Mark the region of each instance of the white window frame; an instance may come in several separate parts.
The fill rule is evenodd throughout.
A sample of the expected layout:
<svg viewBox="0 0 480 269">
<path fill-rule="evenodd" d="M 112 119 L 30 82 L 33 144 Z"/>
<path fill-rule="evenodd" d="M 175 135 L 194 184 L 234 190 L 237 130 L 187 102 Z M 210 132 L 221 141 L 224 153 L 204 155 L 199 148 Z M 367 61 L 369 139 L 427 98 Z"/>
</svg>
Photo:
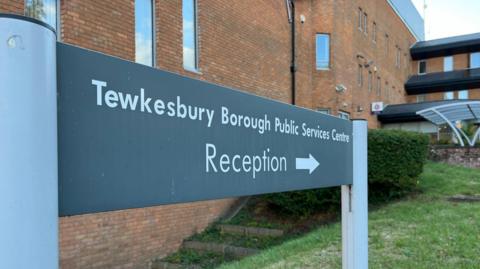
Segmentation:
<svg viewBox="0 0 480 269">
<path fill-rule="evenodd" d="M 331 109 L 329 108 L 319 108 L 316 110 L 320 113 L 324 114 L 331 115 Z"/>
<path fill-rule="evenodd" d="M 363 89 L 363 66 L 360 64 L 358 64 L 357 71 L 357 83 L 361 90 L 362 87 Z"/>
<path fill-rule="evenodd" d="M 348 112 L 342 111 L 338 111 L 338 118 L 346 120 L 350 120 L 350 113 Z"/>
<path fill-rule="evenodd" d="M 449 92 L 444 92 L 444 94 L 443 99 L 446 100 L 454 100 L 455 98 L 455 93 L 452 91 L 447 91 Z M 447 98 L 450 93 L 452 98 Z"/>
<path fill-rule="evenodd" d="M 458 99 L 461 100 L 468 100 L 469 98 L 469 90 L 460 90 L 459 92 L 458 90 L 457 96 L 458 94 Z M 466 98 L 462 98 L 461 95 L 463 93 L 467 94 L 466 95 Z"/>
<path fill-rule="evenodd" d="M 152 44 L 150 49 L 151 49 L 152 60 L 150 64 L 144 64 L 147 66 L 156 67 L 156 28 L 155 7 L 155 0 L 150 0 L 151 6 L 151 21 L 152 25 L 151 34 L 151 39 L 152 37 L 151 44 Z M 134 35 L 136 35 L 136 31 L 135 27 L 137 19 L 135 15 L 135 10 L 134 12 Z M 135 58 L 136 56 L 137 50 L 136 43 L 136 39 L 135 41 Z M 135 9 L 135 1 L 137 0 L 134 0 L 133 4 Z"/>
<path fill-rule="evenodd" d="M 316 70 L 330 70 L 331 62 L 330 55 L 331 55 L 330 51 L 331 45 L 331 35 L 327 33 L 316 33 L 315 38 L 315 62 Z M 327 48 L 328 58 L 327 67 L 319 67 L 317 59 L 318 56 L 317 51 L 318 44 L 317 39 L 318 36 L 326 36 L 328 39 L 328 44 L 327 42 L 328 47 Z"/>
<path fill-rule="evenodd" d="M 359 7 L 357 13 L 358 11 L 358 28 L 362 33 L 363 31 L 363 15 L 364 13 L 361 7 Z"/>
<path fill-rule="evenodd" d="M 200 73 L 199 60 L 199 48 L 198 27 L 198 1 L 196 0 L 192 0 L 190 1 L 194 1 L 194 32 L 194 47 L 195 45 L 194 52 L 194 58 L 195 56 L 194 63 L 194 68 L 193 68 L 186 66 L 183 57 L 182 57 L 182 61 L 184 70 L 196 73 Z M 183 1 L 185 0 L 182 0 L 182 32 L 183 30 Z M 182 54 L 183 56 L 183 40 L 185 37 L 183 32 L 182 39 Z"/>
<path fill-rule="evenodd" d="M 363 16 L 364 23 L 363 30 L 366 35 L 368 34 L 368 15 L 365 11 L 363 14 L 364 18 Z"/>
<path fill-rule="evenodd" d="M 452 56 L 446 56 L 444 57 L 443 66 L 443 71 L 446 72 L 452 71 L 454 70 L 454 66 L 455 62 L 454 61 L 454 57 Z M 451 66 L 448 66 L 447 68 L 447 60 L 450 59 L 451 59 Z"/>
<path fill-rule="evenodd" d="M 469 68 L 480 68 L 480 52 L 473 52 L 475 53 L 470 53 L 469 58 Z M 472 66 L 473 58 L 474 56 L 478 56 L 479 58 L 479 65 L 477 66 Z"/>
<path fill-rule="evenodd" d="M 421 94 L 416 96 L 416 102 L 418 103 L 427 101 L 426 100 L 426 96 L 425 94 Z"/>
</svg>

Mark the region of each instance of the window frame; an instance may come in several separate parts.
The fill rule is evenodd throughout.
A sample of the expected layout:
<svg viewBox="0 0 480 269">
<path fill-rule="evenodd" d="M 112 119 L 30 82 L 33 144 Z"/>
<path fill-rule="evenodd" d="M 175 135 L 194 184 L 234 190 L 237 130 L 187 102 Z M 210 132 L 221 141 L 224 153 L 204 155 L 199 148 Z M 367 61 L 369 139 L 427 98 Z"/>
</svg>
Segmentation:
<svg viewBox="0 0 480 269">
<path fill-rule="evenodd" d="M 480 68 L 480 52 L 472 52 L 474 53 L 470 53 L 469 58 L 469 69 L 476 68 Z M 472 66 L 473 58 L 474 56 L 478 56 L 478 66 Z"/>
<path fill-rule="evenodd" d="M 455 63 L 454 58 L 453 56 L 445 56 L 443 60 L 443 71 L 445 72 L 449 72 L 454 70 Z M 447 59 L 451 59 L 451 67 L 449 68 L 447 68 Z"/>
<path fill-rule="evenodd" d="M 418 71 L 417 69 L 418 75 L 423 75 L 427 74 L 428 70 L 427 72 L 427 61 L 425 60 L 422 60 L 418 61 Z M 424 63 L 424 70 L 425 68 L 424 72 L 421 72 L 421 63 Z"/>
<path fill-rule="evenodd" d="M 200 56 L 199 55 L 199 49 L 198 26 L 198 1 L 196 0 L 182 0 L 182 65 L 184 70 L 196 73 L 200 73 L 199 60 Z M 194 42 L 194 67 L 192 68 L 185 65 L 185 59 L 183 54 L 183 50 L 185 47 L 184 43 L 185 37 L 185 32 L 183 28 L 184 22 L 184 18 L 183 14 L 184 10 L 183 11 L 185 1 L 193 1 L 193 18 Z"/>
<path fill-rule="evenodd" d="M 368 72 L 368 79 L 367 77 L 368 83 L 368 92 L 372 92 L 373 88 L 373 73 L 370 69 Z"/>
<path fill-rule="evenodd" d="M 361 90 L 363 87 L 363 66 L 362 64 L 358 64 L 357 71 L 357 84 Z"/>
<path fill-rule="evenodd" d="M 389 54 L 390 48 L 389 50 L 390 42 L 390 37 L 388 33 L 386 33 L 385 36 L 385 54 L 388 58 Z"/>
<path fill-rule="evenodd" d="M 23 13 L 26 17 L 30 17 L 41 21 L 45 23 L 54 29 L 57 34 L 57 40 L 61 40 L 59 38 L 59 33 L 62 31 L 59 31 L 60 27 L 60 0 L 49 0 L 55 3 L 55 13 L 53 17 L 51 19 L 55 21 L 53 22 L 49 22 L 47 16 L 45 19 L 39 18 L 34 17 L 29 14 L 27 14 L 27 8 L 29 4 L 29 3 L 33 4 L 33 0 L 23 0 Z M 43 11 L 45 12 L 45 5 Z"/>
<path fill-rule="evenodd" d="M 372 27 L 372 42 L 376 43 L 377 41 L 377 24 L 374 20 Z"/>
<path fill-rule="evenodd" d="M 368 32 L 368 15 L 365 11 L 363 14 L 364 27 L 363 25 L 363 31 L 367 36 Z"/>
<path fill-rule="evenodd" d="M 377 76 L 377 80 L 376 93 L 377 97 L 381 97 L 381 91 L 382 87 L 380 86 L 382 86 L 381 77 L 379 76 Z"/>
<path fill-rule="evenodd" d="M 396 49 L 396 53 L 395 66 L 398 68 L 402 67 L 401 66 L 401 50 L 399 46 L 397 44 Z"/>
<path fill-rule="evenodd" d="M 135 48 L 134 46 L 135 54 L 135 62 L 141 64 L 152 67 L 156 67 L 157 66 L 156 53 L 156 28 L 155 7 L 155 0 L 147 0 L 150 2 L 151 8 L 151 23 L 152 27 L 151 32 L 151 48 L 150 46 L 151 51 L 151 55 L 152 59 L 150 64 L 146 64 L 138 62 L 137 61 L 136 57 L 137 53 L 136 34 L 136 22 L 137 22 L 135 6 L 136 6 L 136 1 L 138 0 L 134 0 L 133 5 L 134 3 L 134 22 Z"/>
<path fill-rule="evenodd" d="M 454 100 L 455 98 L 455 92 L 453 91 L 446 91 L 448 92 L 444 92 L 443 100 Z M 452 98 L 447 98 L 447 95 L 450 95 L 450 93 Z"/>
<path fill-rule="evenodd" d="M 425 102 L 426 100 L 426 94 L 419 94 L 421 95 L 417 95 L 416 98 L 416 103 L 418 103 Z"/>
<path fill-rule="evenodd" d="M 331 109 L 329 108 L 317 108 L 317 112 L 328 115 L 331 115 Z"/>
<path fill-rule="evenodd" d="M 338 118 L 346 120 L 350 120 L 350 113 L 345 111 L 339 110 L 338 113 Z"/>
<path fill-rule="evenodd" d="M 463 90 L 458 91 L 457 95 L 459 100 L 469 100 L 469 90 L 467 89 Z M 461 95 L 462 93 L 466 93 L 466 98 L 462 98 Z"/>
<path fill-rule="evenodd" d="M 319 71 L 326 70 L 330 70 L 331 64 L 331 50 L 330 52 L 331 44 L 331 35 L 328 33 L 316 33 L 315 36 L 315 66 L 316 70 L 321 70 Z M 327 37 L 327 51 L 328 55 L 327 60 L 327 67 L 319 67 L 318 62 L 318 37 L 321 37 L 319 36 Z"/>
<path fill-rule="evenodd" d="M 363 31 L 363 15 L 364 13 L 361 7 L 359 7 L 358 10 L 358 28 L 362 33 Z"/>
</svg>

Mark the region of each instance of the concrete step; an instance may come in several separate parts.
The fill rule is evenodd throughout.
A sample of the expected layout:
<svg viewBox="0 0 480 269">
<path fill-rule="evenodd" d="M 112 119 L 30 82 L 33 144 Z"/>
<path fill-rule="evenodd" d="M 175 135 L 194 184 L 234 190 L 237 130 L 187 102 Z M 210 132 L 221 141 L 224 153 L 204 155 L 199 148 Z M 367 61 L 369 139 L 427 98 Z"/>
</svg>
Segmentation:
<svg viewBox="0 0 480 269">
<path fill-rule="evenodd" d="M 248 236 L 257 237 L 279 237 L 284 235 L 284 231 L 283 230 L 275 229 L 264 228 L 252 227 L 236 225 L 220 224 L 216 226 L 222 233 L 237 234 Z"/>
<path fill-rule="evenodd" d="M 198 265 L 187 265 L 172 263 L 159 260 L 154 260 L 151 265 L 150 268 L 151 269 L 202 269 L 202 267 Z"/>
<path fill-rule="evenodd" d="M 247 248 L 228 245 L 229 244 L 213 243 L 208 242 L 192 241 L 185 241 L 182 246 L 184 249 L 191 250 L 209 252 L 231 256 L 235 258 L 241 258 L 259 253 L 258 249 Z"/>
</svg>

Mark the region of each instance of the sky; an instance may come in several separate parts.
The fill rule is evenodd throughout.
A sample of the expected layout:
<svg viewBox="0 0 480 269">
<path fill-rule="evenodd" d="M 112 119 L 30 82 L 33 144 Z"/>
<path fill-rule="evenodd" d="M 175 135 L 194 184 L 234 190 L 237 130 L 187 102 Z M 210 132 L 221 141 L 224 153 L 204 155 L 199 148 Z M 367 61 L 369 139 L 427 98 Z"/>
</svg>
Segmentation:
<svg viewBox="0 0 480 269">
<path fill-rule="evenodd" d="M 441 38 L 458 35 L 480 32 L 480 0 L 412 0 L 422 16 L 424 16 L 423 6 L 425 1 L 427 7 L 425 13 L 425 26 L 426 40 Z"/>
</svg>

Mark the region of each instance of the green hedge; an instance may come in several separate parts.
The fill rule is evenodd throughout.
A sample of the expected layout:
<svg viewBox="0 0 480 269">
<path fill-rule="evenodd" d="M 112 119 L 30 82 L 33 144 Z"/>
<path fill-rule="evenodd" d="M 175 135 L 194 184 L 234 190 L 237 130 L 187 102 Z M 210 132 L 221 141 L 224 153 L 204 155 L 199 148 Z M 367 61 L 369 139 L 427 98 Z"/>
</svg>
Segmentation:
<svg viewBox="0 0 480 269">
<path fill-rule="evenodd" d="M 426 162 L 429 139 L 427 135 L 417 133 L 394 130 L 370 130 L 368 140 L 369 197 L 372 202 L 385 201 L 399 197 L 415 189 L 418 183 L 418 177 L 422 172 L 424 163 Z M 340 201 L 340 187 L 301 191 L 281 193 L 266 195 L 265 198 L 273 207 L 288 214 L 301 215 L 309 215 L 319 210 L 338 209 Z"/>
<path fill-rule="evenodd" d="M 417 187 L 419 175 L 421 174 L 427 158 L 429 139 L 427 135 L 411 132 L 392 130 L 369 130 L 368 158 L 369 195 L 373 201 L 378 200 L 386 200 L 399 197 L 413 190 Z"/>
</svg>

